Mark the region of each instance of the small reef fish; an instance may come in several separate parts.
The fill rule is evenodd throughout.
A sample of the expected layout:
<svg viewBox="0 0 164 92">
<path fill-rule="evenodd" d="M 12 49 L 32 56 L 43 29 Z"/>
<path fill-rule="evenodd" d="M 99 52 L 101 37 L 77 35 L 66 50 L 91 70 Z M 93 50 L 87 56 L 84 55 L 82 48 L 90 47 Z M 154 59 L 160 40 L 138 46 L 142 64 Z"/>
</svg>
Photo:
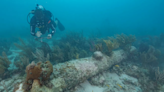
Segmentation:
<svg viewBox="0 0 164 92">
<path fill-rule="evenodd" d="M 107 85 L 105 85 L 109 87 L 111 86 Z"/>
<path fill-rule="evenodd" d="M 115 65 L 115 67 L 119 67 L 119 65 Z"/>
<path fill-rule="evenodd" d="M 123 87 L 119 84 L 116 84 L 121 88 Z"/>
</svg>

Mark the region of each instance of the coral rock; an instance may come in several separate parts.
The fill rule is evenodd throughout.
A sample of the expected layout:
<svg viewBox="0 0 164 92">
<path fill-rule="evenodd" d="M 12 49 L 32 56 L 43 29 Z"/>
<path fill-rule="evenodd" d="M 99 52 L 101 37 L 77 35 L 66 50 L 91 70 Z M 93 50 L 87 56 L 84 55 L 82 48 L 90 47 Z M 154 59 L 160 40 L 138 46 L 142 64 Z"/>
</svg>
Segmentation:
<svg viewBox="0 0 164 92">
<path fill-rule="evenodd" d="M 31 92 L 56 92 L 58 91 L 53 91 L 53 89 L 47 88 L 47 87 L 43 85 L 41 87 L 39 80 L 34 80 L 32 86 L 32 87 L 30 91 Z"/>
<path fill-rule="evenodd" d="M 43 78 L 45 80 L 47 80 L 50 76 L 53 71 L 53 66 L 50 61 L 46 61 L 44 64 L 44 67 L 42 68 Z"/>
<path fill-rule="evenodd" d="M 22 83 L 17 86 L 19 87 L 12 92 L 25 92 L 25 90 L 23 88 L 23 83 Z"/>
<path fill-rule="evenodd" d="M 100 51 L 96 51 L 95 53 L 94 51 L 93 58 L 95 58 L 97 60 L 102 60 L 103 56 L 103 55 Z"/>
<path fill-rule="evenodd" d="M 31 92 L 44 92 L 40 89 L 41 87 L 39 81 L 40 80 L 34 80 L 32 86 Z M 45 90 L 45 92 L 46 92 L 46 91 Z"/>
<path fill-rule="evenodd" d="M 136 51 L 137 50 L 136 47 L 132 46 L 130 48 L 130 53 L 132 53 Z"/>
</svg>

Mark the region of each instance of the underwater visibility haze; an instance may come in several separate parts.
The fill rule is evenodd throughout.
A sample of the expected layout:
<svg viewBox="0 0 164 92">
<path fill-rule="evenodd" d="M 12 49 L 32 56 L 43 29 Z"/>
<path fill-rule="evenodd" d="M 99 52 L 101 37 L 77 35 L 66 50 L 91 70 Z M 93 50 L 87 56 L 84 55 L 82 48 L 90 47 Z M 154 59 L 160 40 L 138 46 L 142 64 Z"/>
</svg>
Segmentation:
<svg viewBox="0 0 164 92">
<path fill-rule="evenodd" d="M 0 92 L 164 92 L 164 5 L 164 0 L 0 0 L 0 6 L 1 10 L 0 15 Z"/>
</svg>

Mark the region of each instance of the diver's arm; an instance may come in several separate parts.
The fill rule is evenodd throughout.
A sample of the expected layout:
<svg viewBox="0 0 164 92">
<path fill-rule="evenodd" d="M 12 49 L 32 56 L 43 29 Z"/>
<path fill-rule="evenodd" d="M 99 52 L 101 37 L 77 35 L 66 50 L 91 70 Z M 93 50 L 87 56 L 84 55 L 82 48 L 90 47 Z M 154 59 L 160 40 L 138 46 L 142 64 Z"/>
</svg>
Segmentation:
<svg viewBox="0 0 164 92">
<path fill-rule="evenodd" d="M 56 27 L 55 29 L 56 25 L 53 24 L 55 23 L 51 22 L 50 26 L 52 30 L 51 33 L 52 37 L 56 31 Z"/>
<path fill-rule="evenodd" d="M 36 36 L 35 33 L 36 35 L 35 30 L 36 20 L 37 19 L 33 16 L 30 21 L 30 28 L 31 32 L 30 30 L 31 34 L 31 35 Z"/>
<path fill-rule="evenodd" d="M 31 34 L 31 35 L 36 36 L 35 33 L 36 35 L 35 30 L 35 26 L 33 25 L 30 26 Z"/>
<path fill-rule="evenodd" d="M 52 28 L 51 35 L 53 36 L 56 31 L 56 29 L 54 25 L 52 23 L 51 26 L 51 30 Z"/>
<path fill-rule="evenodd" d="M 56 31 L 55 27 L 51 22 L 51 26 L 50 24 L 52 30 L 50 34 L 49 33 L 47 39 L 51 39 L 54 34 Z"/>
</svg>

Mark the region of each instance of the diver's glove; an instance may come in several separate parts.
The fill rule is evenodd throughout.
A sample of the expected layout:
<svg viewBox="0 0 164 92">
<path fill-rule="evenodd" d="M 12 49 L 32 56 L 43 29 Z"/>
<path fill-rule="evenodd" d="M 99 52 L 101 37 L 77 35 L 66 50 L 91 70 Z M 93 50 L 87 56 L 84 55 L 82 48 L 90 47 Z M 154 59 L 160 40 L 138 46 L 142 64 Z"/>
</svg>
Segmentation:
<svg viewBox="0 0 164 92">
<path fill-rule="evenodd" d="M 41 37 L 42 33 L 39 31 L 37 31 L 36 35 L 37 37 Z"/>
<path fill-rule="evenodd" d="M 52 38 L 52 34 L 48 34 L 47 39 L 51 39 Z"/>
</svg>

